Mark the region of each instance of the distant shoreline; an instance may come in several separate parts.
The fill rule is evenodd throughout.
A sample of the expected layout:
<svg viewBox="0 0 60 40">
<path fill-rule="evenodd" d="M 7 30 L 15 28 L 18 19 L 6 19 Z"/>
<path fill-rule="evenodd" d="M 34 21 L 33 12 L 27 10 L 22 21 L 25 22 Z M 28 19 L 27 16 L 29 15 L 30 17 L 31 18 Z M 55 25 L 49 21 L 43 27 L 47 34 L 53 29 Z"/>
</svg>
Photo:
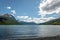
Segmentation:
<svg viewBox="0 0 60 40">
<path fill-rule="evenodd" d="M 57 36 L 45 37 L 33 38 L 24 39 L 20 39 L 16 38 L 18 39 L 14 38 L 16 39 L 10 38 L 11 39 L 8 38 L 7 40 L 60 40 L 60 35 L 57 35 Z"/>
</svg>

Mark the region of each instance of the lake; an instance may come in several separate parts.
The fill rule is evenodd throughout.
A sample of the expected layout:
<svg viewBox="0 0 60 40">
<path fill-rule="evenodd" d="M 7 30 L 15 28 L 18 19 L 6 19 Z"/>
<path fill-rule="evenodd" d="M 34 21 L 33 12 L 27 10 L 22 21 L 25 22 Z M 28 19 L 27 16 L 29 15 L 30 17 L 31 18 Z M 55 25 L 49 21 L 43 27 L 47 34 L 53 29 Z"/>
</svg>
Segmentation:
<svg viewBox="0 0 60 40">
<path fill-rule="evenodd" d="M 40 37 L 46 37 L 53 36 L 60 35 L 60 25 L 0 25 L 0 39 L 7 38 L 34 38 L 37 37 L 35 38 Z"/>
</svg>

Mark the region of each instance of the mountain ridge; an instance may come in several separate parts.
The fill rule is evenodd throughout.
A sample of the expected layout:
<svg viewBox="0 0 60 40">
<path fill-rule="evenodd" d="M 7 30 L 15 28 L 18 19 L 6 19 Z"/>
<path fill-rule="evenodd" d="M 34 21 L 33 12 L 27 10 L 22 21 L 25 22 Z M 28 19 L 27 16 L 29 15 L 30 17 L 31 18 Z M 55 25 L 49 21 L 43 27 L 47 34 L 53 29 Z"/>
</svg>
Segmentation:
<svg viewBox="0 0 60 40">
<path fill-rule="evenodd" d="M 44 23 L 40 23 L 39 25 L 60 25 L 60 18 L 56 18 L 58 19 L 55 19 L 48 21 Z"/>
<path fill-rule="evenodd" d="M 18 20 L 16 20 L 14 16 L 10 14 L 7 13 L 7 14 L 0 15 L 0 25 L 36 25 L 36 23 L 32 22 L 26 22 L 22 21 L 18 22 Z"/>
<path fill-rule="evenodd" d="M 4 14 L 0 15 L 0 25 L 60 25 L 60 18 L 55 19 L 48 21 L 44 23 L 39 23 L 39 24 L 32 22 L 28 22 L 20 21 L 16 20 L 14 16 L 10 14 L 6 13 L 8 14 Z"/>
</svg>

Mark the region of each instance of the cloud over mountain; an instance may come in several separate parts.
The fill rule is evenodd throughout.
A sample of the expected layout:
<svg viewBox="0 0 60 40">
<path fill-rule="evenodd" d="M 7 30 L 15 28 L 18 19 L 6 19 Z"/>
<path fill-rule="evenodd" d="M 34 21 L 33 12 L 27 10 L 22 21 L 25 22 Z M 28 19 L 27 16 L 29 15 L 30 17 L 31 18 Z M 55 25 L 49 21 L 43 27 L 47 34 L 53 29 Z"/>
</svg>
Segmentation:
<svg viewBox="0 0 60 40">
<path fill-rule="evenodd" d="M 15 10 L 11 10 L 12 13 L 15 14 L 16 14 L 16 11 Z"/>
<path fill-rule="evenodd" d="M 19 18 L 26 19 L 30 17 L 28 16 L 17 16 L 17 18 Z"/>
<path fill-rule="evenodd" d="M 19 21 L 31 22 L 40 23 L 41 23 L 54 19 L 56 19 L 54 17 L 44 18 L 35 18 L 37 17 L 33 18 L 28 16 L 17 16 L 18 19 L 24 19 Z"/>
<path fill-rule="evenodd" d="M 13 14 L 13 17 L 16 13 L 16 10 L 15 10 L 10 6 L 5 7 L 9 10 L 10 10 L 12 16 Z"/>
</svg>

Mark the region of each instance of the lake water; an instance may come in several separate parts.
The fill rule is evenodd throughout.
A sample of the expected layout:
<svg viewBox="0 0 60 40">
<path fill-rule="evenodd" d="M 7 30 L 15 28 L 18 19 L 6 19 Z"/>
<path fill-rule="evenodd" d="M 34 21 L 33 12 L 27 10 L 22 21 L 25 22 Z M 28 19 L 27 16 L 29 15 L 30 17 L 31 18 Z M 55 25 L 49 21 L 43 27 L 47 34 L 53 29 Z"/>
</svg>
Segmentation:
<svg viewBox="0 0 60 40">
<path fill-rule="evenodd" d="M 60 25 L 0 25 L 0 38 L 28 38 L 41 37 L 53 36 L 60 35 Z"/>
</svg>

